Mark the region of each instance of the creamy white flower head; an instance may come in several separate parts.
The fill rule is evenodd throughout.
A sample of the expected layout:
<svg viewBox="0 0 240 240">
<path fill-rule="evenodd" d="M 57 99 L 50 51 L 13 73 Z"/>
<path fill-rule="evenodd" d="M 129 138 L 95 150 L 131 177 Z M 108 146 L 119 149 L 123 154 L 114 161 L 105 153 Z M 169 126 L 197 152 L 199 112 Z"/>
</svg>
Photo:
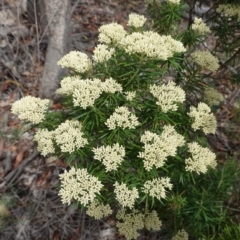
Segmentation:
<svg viewBox="0 0 240 240">
<path fill-rule="evenodd" d="M 113 48 L 109 48 L 107 45 L 103 44 L 98 44 L 93 52 L 93 59 L 95 62 L 102 63 L 106 62 L 112 57 L 115 52 L 115 49 Z"/>
<path fill-rule="evenodd" d="M 240 20 L 240 7 L 239 5 L 229 4 L 220 4 L 216 10 L 216 11 L 220 13 L 223 12 L 228 17 L 234 17 L 236 16 L 239 22 Z"/>
<path fill-rule="evenodd" d="M 167 126 L 167 125 L 163 127 L 163 131 L 160 136 L 156 134 L 149 131 L 146 131 L 141 137 L 141 142 L 144 143 L 144 152 L 140 152 L 138 156 L 139 157 L 145 159 L 143 160 L 144 164 L 144 168 L 149 171 L 155 165 L 156 169 L 162 167 L 167 159 L 168 156 L 175 156 L 176 154 L 177 148 L 184 145 L 185 144 L 184 137 L 176 132 L 173 126 Z"/>
<path fill-rule="evenodd" d="M 161 229 L 162 223 L 159 219 L 158 215 L 156 211 L 148 212 L 148 211 L 145 213 L 144 224 L 147 230 L 152 231 L 150 230 L 159 231 Z"/>
<path fill-rule="evenodd" d="M 186 50 L 181 42 L 173 39 L 171 36 L 161 36 L 157 33 L 152 31 L 146 31 L 142 33 L 138 32 L 135 32 L 129 35 L 128 35 L 120 41 L 120 44 L 127 53 L 131 54 L 135 54 L 137 53 L 145 55 L 150 58 L 165 60 L 166 60 L 171 57 L 176 53 L 185 52 Z"/>
<path fill-rule="evenodd" d="M 137 28 L 143 27 L 147 19 L 142 15 L 137 14 L 133 13 L 129 15 L 129 19 L 127 25 L 132 27 Z"/>
<path fill-rule="evenodd" d="M 218 59 L 214 56 L 208 51 L 196 51 L 191 54 L 191 56 L 195 62 L 201 66 L 202 67 L 214 72 L 218 70 L 219 67 L 219 63 Z"/>
<path fill-rule="evenodd" d="M 120 203 L 122 207 L 129 207 L 131 209 L 133 208 L 135 201 L 139 196 L 137 188 L 133 187 L 130 191 L 130 188 L 129 190 L 125 183 L 119 184 L 117 181 L 114 185 L 115 187 L 114 192 L 116 195 L 116 200 Z"/>
<path fill-rule="evenodd" d="M 91 69 L 92 69 L 92 62 L 88 56 L 87 55 L 87 54 L 77 51 L 71 51 L 71 52 L 67 54 L 56 63 L 62 67 L 62 68 L 66 67 L 71 69 L 77 72 L 82 73 L 83 73 Z"/>
<path fill-rule="evenodd" d="M 31 96 L 27 96 L 17 101 L 12 104 L 11 112 L 18 115 L 19 118 L 23 120 L 27 120 L 31 122 L 32 123 L 37 124 L 43 121 L 45 117 L 45 114 L 49 106 L 50 101 L 47 99 L 42 99 Z"/>
<path fill-rule="evenodd" d="M 181 230 L 179 230 L 177 234 L 171 239 L 173 240 L 188 240 L 189 238 L 188 237 L 188 233 L 183 229 Z"/>
<path fill-rule="evenodd" d="M 206 173 L 209 167 L 214 168 L 215 168 L 217 164 L 216 159 L 216 154 L 212 152 L 207 148 L 205 148 L 201 146 L 196 142 L 194 142 L 188 144 L 189 151 L 191 154 L 193 156 L 187 159 L 186 160 L 186 168 L 185 166 L 186 171 L 194 171 L 198 173 Z"/>
<path fill-rule="evenodd" d="M 79 77 L 75 76 L 68 76 L 70 77 L 66 77 L 62 79 L 60 83 L 61 87 L 55 91 L 57 92 L 55 93 L 62 95 L 72 95 L 72 94 L 77 86 L 78 86 L 78 84 L 81 79 Z"/>
<path fill-rule="evenodd" d="M 87 144 L 87 140 L 83 137 L 83 133 L 81 130 L 82 126 L 80 122 L 72 120 L 66 120 L 65 122 L 59 125 L 57 129 L 54 130 L 55 138 L 55 140 L 57 144 L 60 148 L 62 152 L 66 152 L 71 153 Z"/>
<path fill-rule="evenodd" d="M 94 78 L 96 79 L 89 79 L 79 80 L 76 84 L 75 82 L 74 87 L 75 87 L 72 94 L 73 98 L 73 102 L 74 106 L 80 106 L 84 109 L 85 109 L 90 106 L 93 106 L 96 99 L 100 97 L 100 96 L 103 91 L 102 87 L 102 83 L 100 79 Z"/>
<path fill-rule="evenodd" d="M 192 25 L 192 29 L 198 33 L 203 35 L 211 32 L 209 27 L 203 22 L 202 18 L 195 18 L 193 23 Z"/>
<path fill-rule="evenodd" d="M 115 111 L 105 123 L 110 130 L 116 129 L 118 127 L 125 129 L 126 128 L 133 129 L 140 124 L 138 121 L 136 116 L 127 109 L 127 107 L 121 106 L 123 107 L 118 107 Z"/>
<path fill-rule="evenodd" d="M 138 230 L 144 229 L 144 220 L 143 222 L 144 216 L 145 215 L 136 210 L 132 210 L 132 213 L 128 213 L 127 215 L 123 209 L 117 212 L 116 218 L 120 221 L 117 221 L 116 226 L 118 228 L 118 232 L 126 237 L 127 240 L 137 239 L 138 235 L 139 237 Z"/>
<path fill-rule="evenodd" d="M 222 94 L 218 92 L 218 91 L 211 87 L 206 87 L 204 91 L 204 100 L 207 104 L 211 106 L 215 105 L 219 105 L 221 101 L 222 102 L 224 100 Z"/>
<path fill-rule="evenodd" d="M 104 92 L 113 93 L 118 92 L 122 92 L 122 85 L 118 83 L 117 82 L 117 81 L 111 78 L 106 79 L 104 82 L 102 82 L 101 86 L 102 84 L 102 89 Z"/>
<path fill-rule="evenodd" d="M 174 4 L 178 4 L 176 5 L 180 4 L 180 0 L 165 0 L 168 2 Z"/>
<path fill-rule="evenodd" d="M 155 84 L 150 86 L 150 91 L 155 98 L 157 98 L 157 100 L 156 104 L 160 106 L 162 111 L 166 113 L 167 112 L 170 110 L 172 111 L 176 111 L 178 108 L 177 104 L 175 103 L 178 102 L 182 103 L 185 101 L 186 97 L 186 95 L 184 91 L 181 87 L 177 86 L 176 86 L 175 82 L 172 81 L 168 83 L 168 84 L 160 86 L 155 85 Z"/>
<path fill-rule="evenodd" d="M 125 92 L 126 98 L 128 101 L 132 101 L 133 99 L 136 95 L 136 91 L 127 91 Z"/>
<path fill-rule="evenodd" d="M 70 205 L 70 204 L 72 200 L 76 200 L 78 201 L 85 206 L 89 204 L 93 201 L 96 196 L 96 194 L 100 194 L 100 191 L 103 186 L 103 184 L 95 177 L 91 175 L 87 172 L 87 169 L 78 169 L 72 168 L 68 171 L 67 172 L 66 169 L 64 173 L 58 175 L 61 181 L 61 187 L 59 193 L 62 203 Z"/>
<path fill-rule="evenodd" d="M 87 212 L 86 210 L 87 215 L 88 215 L 95 218 L 95 219 L 100 220 L 100 219 L 109 215 L 112 214 L 112 209 L 111 209 L 109 204 L 105 205 L 101 203 L 99 203 L 99 202 L 95 200 L 87 206 Z"/>
<path fill-rule="evenodd" d="M 37 131 L 34 137 L 34 139 L 37 143 L 37 150 L 40 151 L 43 156 L 45 156 L 50 153 L 54 153 L 55 151 L 53 144 L 54 134 L 54 132 L 53 131 L 49 131 L 46 129 L 41 129 Z"/>
<path fill-rule="evenodd" d="M 107 173 L 108 171 L 117 170 L 118 167 L 124 159 L 125 153 L 125 148 L 117 143 L 112 146 L 102 146 L 98 148 L 93 148 L 94 155 L 94 159 L 96 159 L 103 162 L 103 163 L 106 168 Z"/>
<path fill-rule="evenodd" d="M 152 197 L 154 197 L 158 199 L 159 201 L 162 197 L 164 199 L 166 196 L 166 189 L 172 190 L 172 185 L 170 182 L 170 178 L 166 177 L 161 177 L 163 178 L 156 178 L 151 181 L 151 180 L 145 182 L 143 187 L 142 190 L 145 193 Z"/>
<path fill-rule="evenodd" d="M 99 28 L 99 34 L 100 32 L 98 39 L 100 43 L 102 43 L 109 44 L 113 42 L 114 43 L 118 43 L 127 33 L 124 29 L 122 25 L 115 23 L 112 23 L 104 25 Z"/>
<path fill-rule="evenodd" d="M 213 135 L 216 131 L 217 126 L 217 122 L 215 117 L 211 111 L 210 107 L 207 104 L 200 102 L 197 107 L 197 108 L 193 106 L 190 107 L 190 111 L 188 114 L 190 117 L 194 119 L 194 121 L 191 126 L 195 131 L 199 129 L 200 129 L 206 134 L 213 133 Z"/>
</svg>

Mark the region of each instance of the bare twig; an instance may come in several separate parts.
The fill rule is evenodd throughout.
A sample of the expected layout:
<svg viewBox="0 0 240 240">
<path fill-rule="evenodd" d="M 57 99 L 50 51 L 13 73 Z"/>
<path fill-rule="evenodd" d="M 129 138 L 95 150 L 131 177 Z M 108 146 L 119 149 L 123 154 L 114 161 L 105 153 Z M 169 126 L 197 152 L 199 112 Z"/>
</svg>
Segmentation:
<svg viewBox="0 0 240 240">
<path fill-rule="evenodd" d="M 43 39 L 46 34 L 46 33 L 49 28 L 49 27 L 57 13 L 59 9 L 59 8 L 55 10 L 55 11 L 52 15 L 50 19 L 48 20 L 47 25 L 45 28 L 43 33 L 39 41 L 39 45 L 41 43 Z"/>
<path fill-rule="evenodd" d="M 39 41 L 39 37 L 38 26 L 37 11 L 36 4 L 36 0 L 32 0 L 34 1 L 34 9 L 35 25 L 36 30 L 37 46 L 37 60 L 39 63 L 40 57 L 40 50 L 39 45 L 40 47 Z"/>
<path fill-rule="evenodd" d="M 75 9 L 80 1 L 81 0 L 77 0 L 73 7 L 72 6 L 71 12 L 71 16 L 75 10 Z"/>
<path fill-rule="evenodd" d="M 27 158 L 22 161 L 20 165 L 8 174 L 4 179 L 5 187 L 8 188 L 9 186 L 10 185 L 17 179 L 22 172 L 25 166 L 34 159 L 38 156 L 39 152 L 38 152 L 35 150 L 32 155 L 31 155 Z"/>
</svg>

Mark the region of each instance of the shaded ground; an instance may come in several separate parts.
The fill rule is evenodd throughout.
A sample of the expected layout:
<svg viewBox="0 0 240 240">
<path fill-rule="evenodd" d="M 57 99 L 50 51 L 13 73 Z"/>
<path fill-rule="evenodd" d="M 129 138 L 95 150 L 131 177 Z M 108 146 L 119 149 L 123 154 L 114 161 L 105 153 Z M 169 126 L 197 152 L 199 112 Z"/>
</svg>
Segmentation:
<svg viewBox="0 0 240 240">
<path fill-rule="evenodd" d="M 58 176 L 66 167 L 63 161 L 53 158 L 44 158 L 36 152 L 33 137 L 34 129 L 21 135 L 22 127 L 21 123 L 15 116 L 10 113 L 11 104 L 20 97 L 28 95 L 38 96 L 39 90 L 39 80 L 43 70 L 47 44 L 47 39 L 43 31 L 37 40 L 36 37 L 36 29 L 34 25 L 28 23 L 26 9 L 22 6 L 17 7 L 19 13 L 17 21 L 12 15 L 16 6 L 9 0 L 2 0 L 0 4 L 0 11 L 8 12 L 4 19 L 8 19 L 7 32 L 0 34 L 0 164 L 0 189 L 1 193 L 0 204 L 0 214 L 6 215 L 5 219 L 0 217 L 0 239 L 5 240 L 20 239 L 49 239 L 53 240 L 64 239 L 122 239 L 115 232 L 115 223 L 113 219 L 108 219 L 104 222 L 91 220 L 73 206 L 66 207 L 62 205 L 57 195 L 59 183 Z M 114 21 L 124 25 L 130 12 L 145 13 L 144 3 L 140 0 L 71 0 L 72 9 L 72 49 L 83 51 L 90 55 L 96 44 L 99 26 Z M 223 161 L 228 153 L 239 158 L 239 137 L 240 130 L 239 126 L 240 112 L 237 103 L 239 99 L 239 89 L 224 79 L 220 79 L 218 89 L 224 94 L 225 102 L 217 112 L 219 127 L 218 133 L 210 140 L 215 150 L 222 153 Z M 162 239 L 154 233 L 149 236 L 142 236 L 141 239 Z M 239 200 L 237 195 L 233 205 L 235 209 L 239 209 Z M 25 130 L 30 126 L 24 126 Z M 58 106 L 53 104 L 53 108 Z"/>
</svg>

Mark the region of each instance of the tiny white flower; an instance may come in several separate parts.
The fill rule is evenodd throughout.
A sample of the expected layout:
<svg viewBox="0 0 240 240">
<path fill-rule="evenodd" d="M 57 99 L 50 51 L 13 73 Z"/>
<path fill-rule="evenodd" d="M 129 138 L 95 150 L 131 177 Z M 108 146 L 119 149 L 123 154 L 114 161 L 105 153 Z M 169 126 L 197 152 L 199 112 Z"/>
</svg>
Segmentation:
<svg viewBox="0 0 240 240">
<path fill-rule="evenodd" d="M 112 57 L 115 52 L 115 49 L 113 48 L 109 48 L 107 45 L 103 44 L 99 44 L 99 46 L 98 44 L 93 52 L 93 59 L 95 62 L 102 63 L 106 62 Z"/>
<path fill-rule="evenodd" d="M 134 209 L 131 212 L 133 213 L 125 213 L 124 209 L 121 210 L 117 212 L 116 218 L 118 219 L 116 226 L 118 229 L 119 233 L 125 236 L 127 240 L 137 239 L 139 235 L 138 232 L 138 230 L 140 230 L 144 228 L 144 214 L 143 214 L 138 211 Z"/>
<path fill-rule="evenodd" d="M 102 146 L 97 148 L 93 148 L 94 155 L 94 159 L 96 159 L 100 161 L 102 161 L 106 168 L 107 173 L 108 171 L 117 170 L 118 167 L 124 159 L 123 159 L 125 155 L 125 150 L 123 146 L 120 146 L 118 143 L 111 146 Z"/>
<path fill-rule="evenodd" d="M 180 230 L 179 230 L 176 235 L 171 239 L 173 240 L 188 240 L 189 239 L 188 234 L 184 229 Z"/>
<path fill-rule="evenodd" d="M 121 106 L 123 107 L 118 107 L 112 115 L 107 119 L 106 124 L 109 129 L 112 130 L 118 127 L 125 129 L 126 128 L 133 129 L 140 124 L 138 121 L 137 117 L 126 108 L 128 107 Z"/>
<path fill-rule="evenodd" d="M 132 14 L 129 15 L 129 19 L 127 25 L 133 27 L 138 28 L 142 27 L 145 23 L 147 19 L 142 15 L 132 13 Z"/>
<path fill-rule="evenodd" d="M 156 104 L 160 106 L 162 111 L 166 113 L 167 112 L 170 110 L 172 111 L 176 111 L 178 108 L 179 107 L 175 104 L 178 102 L 182 103 L 185 101 L 186 97 L 186 95 L 184 91 L 181 87 L 177 86 L 176 86 L 175 82 L 172 81 L 168 83 L 168 84 L 160 86 L 155 85 L 155 84 L 150 86 L 150 91 L 157 100 Z"/>
<path fill-rule="evenodd" d="M 167 187 L 170 191 L 172 189 L 172 185 L 170 182 L 170 178 L 166 177 L 161 177 L 163 178 L 156 178 L 152 180 L 146 181 L 142 189 L 144 193 L 148 194 L 149 196 L 154 197 L 160 200 L 162 198 L 164 199 L 166 196 L 166 189 Z"/>
<path fill-rule="evenodd" d="M 215 117 L 211 111 L 210 107 L 207 104 L 200 102 L 197 107 L 197 108 L 193 106 L 190 107 L 190 111 L 188 114 L 190 117 L 194 119 L 194 122 L 192 123 L 192 127 L 195 131 L 199 129 L 203 131 L 206 134 L 213 133 L 213 135 L 216 131 L 217 127 L 217 122 Z"/>
<path fill-rule="evenodd" d="M 211 32 L 209 27 L 205 24 L 201 18 L 195 18 L 193 23 L 192 25 L 192 29 L 198 33 L 201 34 L 206 34 Z"/>
<path fill-rule="evenodd" d="M 87 144 L 87 140 L 83 137 L 83 134 L 81 130 L 82 126 L 80 122 L 71 120 L 66 120 L 66 121 L 58 126 L 54 131 L 54 138 L 56 142 L 56 143 L 60 148 L 62 152 L 66 152 L 71 153 L 82 147 L 83 147 Z"/>
<path fill-rule="evenodd" d="M 38 151 L 40 151 L 43 156 L 45 156 L 50 153 L 54 153 L 55 151 L 53 143 L 54 135 L 54 131 L 49 131 L 46 129 L 41 129 L 37 131 L 34 137 L 34 140 L 37 141 L 37 147 Z"/>
<path fill-rule="evenodd" d="M 193 142 L 188 144 L 188 147 L 191 154 L 191 157 L 187 159 L 186 160 L 186 171 L 194 171 L 198 173 L 206 173 L 209 167 L 214 168 L 217 166 L 216 157 L 215 153 L 211 152 L 208 148 L 204 148 L 200 146 L 197 142 Z"/>
<path fill-rule="evenodd" d="M 17 101 L 12 104 L 11 112 L 18 115 L 19 118 L 23 120 L 27 120 L 31 122 L 32 123 L 37 124 L 43 121 L 45 117 L 45 114 L 49 106 L 50 101 L 47 99 L 42 99 L 31 96 L 27 96 Z"/>
<path fill-rule="evenodd" d="M 89 204 L 94 201 L 96 194 L 100 194 L 100 190 L 101 190 L 103 186 L 101 182 L 95 177 L 91 175 L 87 172 L 87 169 L 80 169 L 72 168 L 68 171 L 65 170 L 65 172 L 59 175 L 59 177 L 61 181 L 61 187 L 59 193 L 62 203 L 70 205 L 70 204 L 72 200 L 76 200 L 78 201 L 85 206 Z"/>
<path fill-rule="evenodd" d="M 115 186 L 114 193 L 116 194 L 116 198 L 119 203 L 120 203 L 122 207 L 130 207 L 128 208 L 132 209 L 136 200 L 139 196 L 138 190 L 135 187 L 130 190 L 126 185 L 125 183 L 120 184 L 117 182 L 113 185 Z"/>
<path fill-rule="evenodd" d="M 61 66 L 62 67 L 66 67 L 71 69 L 77 72 L 82 73 L 83 73 L 91 69 L 92 69 L 92 62 L 88 56 L 87 55 L 87 54 L 77 51 L 71 51 L 71 52 L 67 54 L 59 60 L 57 64 Z"/>
<path fill-rule="evenodd" d="M 218 70 L 219 66 L 220 66 L 219 63 L 218 59 L 212 55 L 209 51 L 196 51 L 192 53 L 191 56 L 195 62 L 201 66 L 202 67 L 214 72 Z"/>
<path fill-rule="evenodd" d="M 151 170 L 154 165 L 157 169 L 158 168 L 162 167 L 165 163 L 167 159 L 168 156 L 175 156 L 177 151 L 177 148 L 184 145 L 185 144 L 184 137 L 176 132 L 173 126 L 166 126 L 168 125 L 164 126 L 163 131 L 160 136 L 158 135 L 149 131 L 146 131 L 141 137 L 141 142 L 144 143 L 144 148 L 143 146 L 144 151 L 139 153 L 138 157 L 143 158 L 144 166 L 144 167 L 147 171 Z"/>
<path fill-rule="evenodd" d="M 169 34 L 169 36 L 159 35 L 158 33 L 151 31 L 146 31 L 141 33 L 139 32 L 134 32 L 124 37 L 119 43 L 126 52 L 130 54 L 137 54 L 135 53 L 146 55 L 146 57 L 156 59 L 166 60 L 174 55 L 174 53 L 178 53 L 185 52 L 186 50 L 181 42 L 173 39 Z"/>
<path fill-rule="evenodd" d="M 95 218 L 95 219 L 100 220 L 100 219 L 109 215 L 112 214 L 112 209 L 111 209 L 109 204 L 105 205 L 104 204 L 100 203 L 96 200 L 91 203 L 91 204 L 87 206 L 87 212 L 86 210 L 87 215 L 88 215 Z"/>
<path fill-rule="evenodd" d="M 99 34 L 100 32 L 98 39 L 100 43 L 102 43 L 109 44 L 113 42 L 114 43 L 118 43 L 127 33 L 124 29 L 122 25 L 115 23 L 112 23 L 104 25 L 99 28 Z"/>
</svg>

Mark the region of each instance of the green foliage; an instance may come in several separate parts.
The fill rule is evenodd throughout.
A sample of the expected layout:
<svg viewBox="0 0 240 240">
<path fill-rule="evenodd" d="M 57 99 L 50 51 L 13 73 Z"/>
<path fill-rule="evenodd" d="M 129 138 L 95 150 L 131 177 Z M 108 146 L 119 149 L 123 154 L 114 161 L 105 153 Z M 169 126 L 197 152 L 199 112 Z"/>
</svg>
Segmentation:
<svg viewBox="0 0 240 240">
<path fill-rule="evenodd" d="M 239 239 L 240 237 L 240 227 L 238 223 L 230 222 L 230 224 L 226 226 L 224 226 L 224 227 L 221 231 L 217 236 L 216 239 L 223 240 Z"/>
</svg>

